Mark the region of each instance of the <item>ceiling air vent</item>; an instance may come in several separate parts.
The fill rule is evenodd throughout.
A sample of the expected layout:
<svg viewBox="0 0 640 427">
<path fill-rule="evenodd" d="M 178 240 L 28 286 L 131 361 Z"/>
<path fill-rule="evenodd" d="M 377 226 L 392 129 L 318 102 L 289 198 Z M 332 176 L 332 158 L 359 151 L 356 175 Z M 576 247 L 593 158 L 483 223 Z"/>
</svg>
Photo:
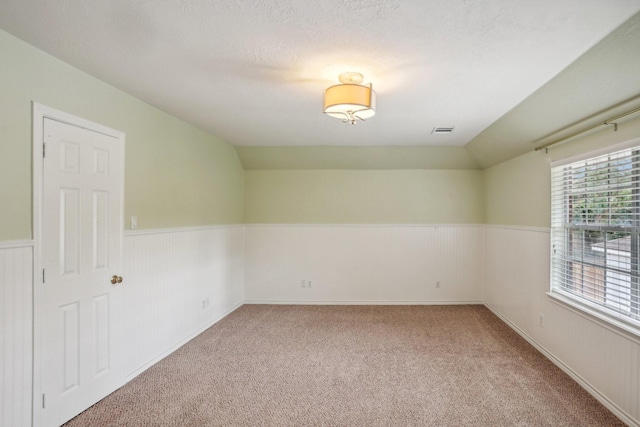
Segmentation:
<svg viewBox="0 0 640 427">
<path fill-rule="evenodd" d="M 454 127 L 434 127 L 431 133 L 434 134 L 449 134 L 453 132 Z"/>
</svg>

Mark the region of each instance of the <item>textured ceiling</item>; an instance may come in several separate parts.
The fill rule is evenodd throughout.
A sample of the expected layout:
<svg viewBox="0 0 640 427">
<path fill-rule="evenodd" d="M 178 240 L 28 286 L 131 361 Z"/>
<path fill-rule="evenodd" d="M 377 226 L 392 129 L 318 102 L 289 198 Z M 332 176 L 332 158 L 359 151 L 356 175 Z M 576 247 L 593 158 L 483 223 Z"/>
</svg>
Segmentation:
<svg viewBox="0 0 640 427">
<path fill-rule="evenodd" d="M 639 0 L 435 0 L 429 1 L 371 0 L 223 1 L 199 0 L 182 1 L 118 0 L 91 2 L 84 0 L 0 0 L 0 27 L 31 44 L 143 100 L 238 146 L 465 146 L 639 10 Z M 321 114 L 322 89 L 337 82 L 337 75 L 344 71 L 360 71 L 378 94 L 377 115 L 369 121 L 351 126 Z M 455 126 L 452 135 L 431 135 L 435 126 Z"/>
</svg>

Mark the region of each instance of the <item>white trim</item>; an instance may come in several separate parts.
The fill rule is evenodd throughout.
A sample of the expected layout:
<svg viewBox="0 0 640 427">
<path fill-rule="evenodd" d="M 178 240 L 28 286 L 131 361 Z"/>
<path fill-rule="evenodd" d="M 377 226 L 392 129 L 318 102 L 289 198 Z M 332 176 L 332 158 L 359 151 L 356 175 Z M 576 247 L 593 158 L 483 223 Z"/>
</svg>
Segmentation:
<svg viewBox="0 0 640 427">
<path fill-rule="evenodd" d="M 33 240 L 20 240 L 16 241 L 0 241 L 0 250 L 5 249 L 12 249 L 28 247 L 32 247 L 35 245 L 34 244 Z"/>
<path fill-rule="evenodd" d="M 592 157 L 596 157 L 635 147 L 640 145 L 640 137 L 636 138 L 619 143 L 613 144 L 609 146 L 586 152 L 578 155 L 556 160 L 550 163 L 550 167 L 553 168 L 588 159 Z"/>
<path fill-rule="evenodd" d="M 377 227 L 381 228 L 388 227 L 424 228 L 458 227 L 462 228 L 467 227 L 484 227 L 484 224 L 447 224 L 443 223 L 407 224 L 359 224 L 340 223 L 336 224 L 329 223 L 325 224 L 313 223 L 309 224 L 305 223 L 285 224 L 263 223 L 254 223 L 250 224 L 242 224 L 246 227 L 326 227 L 333 227 L 356 228 Z"/>
<path fill-rule="evenodd" d="M 482 242 L 481 246 L 482 250 L 481 257 L 481 267 L 482 269 L 480 282 L 481 286 L 481 294 L 480 296 L 484 304 L 486 299 L 487 281 L 486 279 L 487 265 L 486 249 L 487 245 L 487 228 L 485 225 L 482 229 L 482 237 L 481 235 Z"/>
<path fill-rule="evenodd" d="M 436 300 L 430 301 L 396 301 L 390 300 L 386 301 L 376 300 L 358 300 L 326 301 L 292 300 L 245 300 L 243 304 L 276 305 L 484 305 L 483 301 L 478 300 L 462 301 L 458 300 L 452 301 L 444 300 L 440 301 Z"/>
<path fill-rule="evenodd" d="M 46 118 L 77 127 L 106 135 L 118 139 L 123 139 L 125 135 L 124 132 L 114 129 L 108 127 L 74 115 L 45 106 L 36 102 L 32 102 L 33 107 L 34 117 Z M 41 121 L 39 125 L 43 125 Z"/>
<path fill-rule="evenodd" d="M 122 161 L 121 194 L 121 211 L 122 223 L 124 227 L 124 203 L 125 145 L 126 141 L 125 133 L 43 105 L 32 100 L 32 213 L 33 277 L 33 323 L 32 394 L 32 426 L 38 426 L 42 423 L 40 416 L 42 411 L 39 398 L 41 391 L 41 373 L 39 367 L 41 363 L 41 337 L 38 333 L 40 321 L 39 310 L 41 304 L 39 300 L 40 293 L 37 284 L 42 284 L 42 264 L 41 260 L 42 238 L 43 154 L 44 128 L 44 119 L 46 118 L 106 135 L 120 140 L 122 144 L 121 163 Z M 123 248 L 123 239 L 120 239 L 121 253 Z"/>
<path fill-rule="evenodd" d="M 160 361 L 165 358 L 190 341 L 234 311 L 241 307 L 245 303 L 240 302 L 230 308 L 216 317 L 212 320 L 201 327 L 188 336 L 154 358 L 146 363 L 142 366 L 126 376 L 125 381 L 127 383 L 132 380 L 151 367 Z"/>
<path fill-rule="evenodd" d="M 612 332 L 635 343 L 640 345 L 640 330 L 636 327 L 621 320 L 608 315 L 603 311 L 580 302 L 573 298 L 561 294 L 556 290 L 545 293 L 550 297 L 550 301 Z"/>
<path fill-rule="evenodd" d="M 485 306 L 501 320 L 539 351 L 548 359 L 573 379 L 584 389 L 603 405 L 629 426 L 635 426 L 640 427 L 638 422 L 604 395 L 581 376 L 570 368 L 544 347 L 504 316 L 496 309 L 489 304 L 484 303 Z"/>
<path fill-rule="evenodd" d="M 147 229 L 127 230 L 123 233 L 125 237 L 145 235 L 154 235 L 172 233 L 180 233 L 200 231 L 214 230 L 229 229 L 244 227 L 244 224 L 229 224 L 227 225 L 214 225 L 204 226 L 182 227 L 171 228 L 155 229 Z"/>
<path fill-rule="evenodd" d="M 41 346 L 37 326 L 41 320 L 38 311 L 40 305 L 38 299 L 37 284 L 42 285 L 41 240 L 42 209 L 41 205 L 43 186 L 43 160 L 44 118 L 50 109 L 32 101 L 32 222 L 33 256 L 32 293 L 33 297 L 32 306 L 33 313 L 32 328 L 32 336 L 33 340 L 32 349 L 32 387 L 31 391 L 32 399 L 32 426 L 40 426 L 41 407 L 35 403 L 39 400 L 37 396 L 41 391 L 40 369 L 35 368 L 40 365 Z"/>
<path fill-rule="evenodd" d="M 550 228 L 535 227 L 521 226 L 501 225 L 487 224 L 483 226 L 487 229 L 499 229 L 514 230 L 521 231 L 536 232 L 541 233 L 550 234 L 551 230 Z"/>
</svg>

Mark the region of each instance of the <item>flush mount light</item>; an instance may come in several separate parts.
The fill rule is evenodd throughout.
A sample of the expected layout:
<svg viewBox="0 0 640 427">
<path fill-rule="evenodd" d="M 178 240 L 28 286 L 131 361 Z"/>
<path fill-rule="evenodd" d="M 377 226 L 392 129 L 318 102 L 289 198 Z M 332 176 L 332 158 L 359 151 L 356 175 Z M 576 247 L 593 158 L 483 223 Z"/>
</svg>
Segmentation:
<svg viewBox="0 0 640 427">
<path fill-rule="evenodd" d="M 363 75 L 356 72 L 347 72 L 340 74 L 339 78 L 340 84 L 329 87 L 324 92 L 324 104 L 323 112 L 332 117 L 337 118 L 346 123 L 354 124 L 359 120 L 363 121 L 375 115 L 375 107 L 376 97 L 371 84 L 367 85 L 362 85 Z"/>
</svg>

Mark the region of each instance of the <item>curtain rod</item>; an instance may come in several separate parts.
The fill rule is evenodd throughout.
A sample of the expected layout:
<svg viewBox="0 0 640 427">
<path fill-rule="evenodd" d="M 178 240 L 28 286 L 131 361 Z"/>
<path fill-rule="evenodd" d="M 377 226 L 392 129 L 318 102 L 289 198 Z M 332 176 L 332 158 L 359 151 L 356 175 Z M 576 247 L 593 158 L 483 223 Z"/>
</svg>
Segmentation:
<svg viewBox="0 0 640 427">
<path fill-rule="evenodd" d="M 569 135 L 545 144 L 536 147 L 533 151 L 538 151 L 549 148 L 549 147 L 560 143 L 574 137 L 592 130 L 601 126 L 614 125 L 614 131 L 617 131 L 618 124 L 613 122 L 622 118 L 635 113 L 640 112 L 640 107 L 631 110 L 608 119 Z"/>
</svg>

